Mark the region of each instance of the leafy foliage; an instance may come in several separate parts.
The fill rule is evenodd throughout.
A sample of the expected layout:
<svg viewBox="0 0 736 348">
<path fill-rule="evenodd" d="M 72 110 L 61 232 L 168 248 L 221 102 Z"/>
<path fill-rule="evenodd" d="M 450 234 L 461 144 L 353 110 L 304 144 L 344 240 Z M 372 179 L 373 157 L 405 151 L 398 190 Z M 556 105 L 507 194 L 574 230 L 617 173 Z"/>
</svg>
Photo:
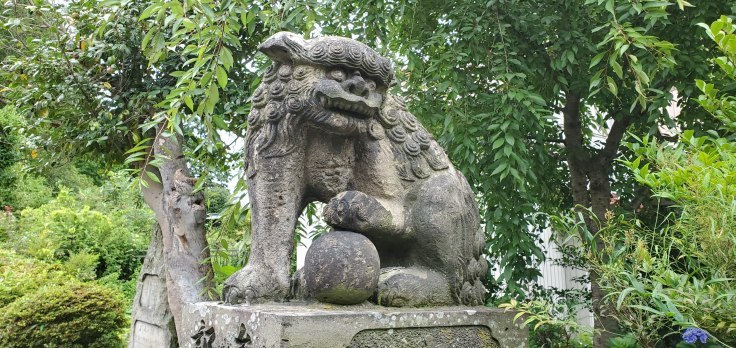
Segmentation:
<svg viewBox="0 0 736 348">
<path fill-rule="evenodd" d="M 210 261 L 213 267 L 216 290 L 220 294 L 222 285 L 226 279 L 246 264 L 248 259 L 250 248 L 250 215 L 246 212 L 244 220 L 236 221 L 232 215 L 225 215 L 229 219 L 222 219 L 223 211 L 232 208 L 230 204 L 231 195 L 228 190 L 220 186 L 213 185 L 205 188 L 205 195 L 207 210 L 213 212 L 210 216 L 207 227 L 207 236 L 210 247 Z"/>
<path fill-rule="evenodd" d="M 0 110 L 0 208 L 7 205 L 12 206 L 14 199 L 14 195 L 11 189 L 15 183 L 17 175 L 12 169 L 13 165 L 19 161 L 20 140 L 16 129 L 22 121 L 20 117 L 12 106 L 6 106 Z"/>
<path fill-rule="evenodd" d="M 716 44 L 719 51 L 725 55 L 714 58 L 715 63 L 720 69 L 719 84 L 720 88 L 729 93 L 719 96 L 719 89 L 716 89 L 713 83 L 707 83 L 702 80 L 696 80 L 696 84 L 698 88 L 703 94 L 698 97 L 698 101 L 702 107 L 723 123 L 725 128 L 733 132 L 736 132 L 736 96 L 733 95 L 736 88 L 736 27 L 733 22 L 733 18 L 725 16 L 721 16 L 721 18 L 709 25 L 702 23 L 698 24 L 704 28 L 706 33 Z"/>
<path fill-rule="evenodd" d="M 599 282 L 608 295 L 604 299 L 621 325 L 631 332 L 642 347 L 653 347 L 686 328 L 695 327 L 705 330 L 716 340 L 731 345 L 736 344 L 736 313 L 732 304 L 736 297 L 735 266 L 736 236 L 732 228 L 736 214 L 736 194 L 733 175 L 736 171 L 736 152 L 733 143 L 721 138 L 695 137 L 690 130 L 682 135 L 682 142 L 676 145 L 660 144 L 646 137 L 631 145 L 632 151 L 639 156 L 634 161 L 624 161 L 636 180 L 650 189 L 660 202 L 675 202 L 673 207 L 660 206 L 659 221 L 652 227 L 633 217 L 608 215 L 607 226 L 594 235 L 588 232 L 581 217 L 557 220 L 559 230 L 570 232 L 570 238 L 585 237 L 578 252 L 601 277 Z M 588 247 L 592 239 L 600 239 L 605 247 L 599 251 Z"/>
<path fill-rule="evenodd" d="M 153 222 L 151 213 L 141 206 L 136 194 L 130 190 L 128 178 L 122 174 L 113 174 L 105 187 L 89 187 L 74 194 L 63 186 L 55 198 L 37 208 L 28 208 L 20 211 L 12 229 L 8 231 L 8 246 L 24 254 L 46 261 L 63 261 L 70 273 L 78 276 L 84 281 L 115 273 L 123 280 L 131 279 L 137 271 L 148 242 L 148 235 Z M 128 185 L 120 187 L 121 182 Z"/>
<path fill-rule="evenodd" d="M 507 303 L 502 304 L 498 307 L 508 310 L 513 310 L 518 312 L 513 321 L 522 321 L 521 325 L 531 327 L 532 337 L 530 346 L 539 347 L 557 347 L 561 348 L 584 347 L 590 346 L 589 342 L 585 342 L 586 338 L 591 338 L 594 332 L 592 328 L 577 323 L 577 311 L 581 309 L 581 305 L 572 305 L 563 301 L 553 301 L 542 298 L 521 302 L 512 299 Z"/>
<path fill-rule="evenodd" d="M 1 44 L 9 48 L 3 61 L 2 86 L 6 96 L 28 117 L 29 136 L 42 164 L 53 165 L 66 162 L 82 150 L 112 160 L 119 158 L 130 147 L 133 138 L 140 135 L 131 131 L 141 121 L 151 104 L 147 97 L 157 94 L 159 84 L 143 68 L 145 63 L 138 49 L 140 45 L 140 27 L 133 16 L 125 14 L 138 9 L 133 4 L 125 9 L 94 1 L 75 1 L 62 5 L 44 1 L 21 1 L 4 5 L 2 15 L 9 20 L 5 30 L 9 34 Z"/>
<path fill-rule="evenodd" d="M 9 186 L 13 191 L 13 199 L 12 204 L 15 210 L 19 211 L 25 208 L 36 208 L 47 203 L 53 197 L 53 190 L 48 184 L 46 178 L 24 170 L 20 164 L 17 164 L 10 169 L 16 176 L 16 179 L 13 186 Z"/>
<path fill-rule="evenodd" d="M 200 188 L 231 167 L 234 156 L 228 154 L 232 144 L 222 144 L 221 130 L 243 135 L 250 88 L 255 87 L 262 57 L 255 55 L 255 45 L 277 30 L 288 29 L 314 34 L 340 34 L 362 39 L 394 59 L 400 67 L 398 91 L 408 96 L 412 109 L 436 136 L 472 184 L 481 203 L 491 259 L 501 267 L 488 285 L 495 291 L 519 296 L 538 274 L 534 264 L 543 258 L 535 231 L 546 224 L 537 211 L 551 212 L 574 203 L 593 208 L 599 221 L 603 223 L 611 188 L 630 195 L 635 185 L 619 164 L 612 165 L 626 129 L 642 134 L 656 132 L 656 125 L 676 122 L 663 112 L 677 90 L 683 112 L 677 122 L 711 129 L 713 120 L 695 104 L 692 76 L 706 76 L 715 63 L 727 73 L 730 31 L 727 18 L 720 29 L 708 28 L 727 58 L 711 62 L 704 35 L 691 35 L 696 23 L 712 21 L 718 13 L 734 12 L 731 1 L 698 2 L 694 8 L 686 1 L 617 1 L 611 0 L 565 1 L 424 1 L 334 2 L 319 0 L 292 2 L 199 1 L 171 2 L 98 1 L 73 1 L 63 8 L 41 1 L 3 7 L 4 29 L 1 36 L 3 67 L 0 71 L 0 94 L 17 104 L 34 126 L 31 139 L 43 164 L 58 165 L 73 151 L 85 150 L 137 168 L 160 165 L 167 158 L 153 158 L 150 146 L 156 137 L 182 134 Z M 248 224 L 247 207 L 242 200 L 246 184 L 240 180 L 237 193 L 225 210 L 225 225 Z M 728 114 L 708 106 L 731 105 L 714 88 L 700 82 L 700 103 L 717 118 Z M 554 117 L 560 112 L 570 117 L 559 121 Z M 246 251 L 247 238 L 236 249 Z M 224 249 L 232 248 L 233 242 L 226 238 Z M 43 205 L 34 201 L 25 205 L 37 208 Z M 224 275 L 232 270 L 220 268 Z"/>
<path fill-rule="evenodd" d="M 46 286 L 61 285 L 73 280 L 73 277 L 67 274 L 59 264 L 51 264 L 35 259 L 22 256 L 12 251 L 0 249 L 0 275 L 3 279 L 0 283 L 0 307 L 4 307 L 15 300 L 27 294 L 31 294 L 38 289 Z"/>
<path fill-rule="evenodd" d="M 0 345 L 5 347 L 121 347 L 121 331 L 128 325 L 124 316 L 124 304 L 119 294 L 108 288 L 90 283 L 78 283 L 72 282 L 65 285 L 50 287 L 25 296 L 4 307 L 0 317 Z"/>
</svg>

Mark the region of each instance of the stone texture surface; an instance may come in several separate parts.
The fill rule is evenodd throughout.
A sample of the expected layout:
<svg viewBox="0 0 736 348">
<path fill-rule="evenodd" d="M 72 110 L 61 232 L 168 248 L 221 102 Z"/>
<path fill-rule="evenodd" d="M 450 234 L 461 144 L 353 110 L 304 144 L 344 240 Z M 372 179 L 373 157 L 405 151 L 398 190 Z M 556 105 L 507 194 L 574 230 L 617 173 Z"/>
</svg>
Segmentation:
<svg viewBox="0 0 736 348">
<path fill-rule="evenodd" d="M 363 235 L 346 231 L 333 231 L 320 237 L 312 243 L 306 254 L 303 270 L 304 278 L 304 286 L 308 297 L 312 297 L 323 302 L 346 305 L 351 304 L 358 304 L 365 301 L 374 294 L 378 284 L 380 268 L 379 254 L 371 241 Z"/>
<path fill-rule="evenodd" d="M 261 84 L 253 93 L 245 148 L 246 178 L 251 206 L 252 241 L 248 264 L 228 279 L 223 290 L 223 299 L 228 303 L 259 303 L 284 300 L 293 296 L 290 269 L 296 220 L 308 202 L 325 201 L 324 220 L 335 228 L 357 232 L 370 239 L 379 253 L 382 270 L 377 290 L 381 305 L 406 307 L 483 304 L 485 292 L 483 281 L 489 265 L 481 255 L 486 243 L 473 193 L 466 179 L 451 164 L 445 153 L 429 133 L 407 109 L 403 99 L 387 92 L 395 82 L 392 63 L 364 44 L 342 37 L 324 37 L 305 40 L 299 35 L 284 32 L 273 35 L 258 48 L 274 62 L 264 75 Z"/>
<path fill-rule="evenodd" d="M 354 348 L 381 348 L 385 347 L 398 348 L 436 347 L 479 348 L 498 348 L 499 344 L 487 326 L 446 326 L 444 327 L 417 328 L 383 329 L 364 330 L 355 335 L 347 347 Z"/>
<path fill-rule="evenodd" d="M 165 348 L 178 346 L 174 320 L 169 307 L 165 275 L 164 251 L 161 230 L 157 225 L 152 234 L 152 240 L 143 263 L 135 297 L 133 301 L 131 327 L 128 348 Z"/>
<path fill-rule="evenodd" d="M 184 312 L 184 331 L 190 339 L 183 347 L 300 347 L 304 348 L 363 347 L 493 347 L 512 348 L 527 347 L 528 332 L 512 322 L 514 313 L 485 307 L 443 307 L 416 309 L 401 309 L 370 305 L 341 306 L 337 305 L 295 303 L 231 306 L 208 301 L 187 305 Z"/>
</svg>

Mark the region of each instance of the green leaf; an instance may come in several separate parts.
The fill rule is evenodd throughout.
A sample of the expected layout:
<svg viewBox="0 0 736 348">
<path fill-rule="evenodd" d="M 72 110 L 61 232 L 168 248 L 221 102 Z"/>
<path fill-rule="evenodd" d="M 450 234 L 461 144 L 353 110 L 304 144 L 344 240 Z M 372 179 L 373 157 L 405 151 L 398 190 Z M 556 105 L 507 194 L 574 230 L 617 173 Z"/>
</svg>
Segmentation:
<svg viewBox="0 0 736 348">
<path fill-rule="evenodd" d="M 542 106 L 546 106 L 546 101 L 540 96 L 536 94 L 532 93 L 531 92 L 528 96 L 532 101 L 538 105 Z"/>
<path fill-rule="evenodd" d="M 502 172 L 508 168 L 508 164 L 507 162 L 503 162 L 499 164 L 499 165 L 491 174 L 491 176 L 494 176 Z"/>
<path fill-rule="evenodd" d="M 145 173 L 152 181 L 160 184 L 161 182 L 157 175 L 154 173 L 150 171 L 145 171 Z"/>
<path fill-rule="evenodd" d="M 139 20 L 144 20 L 148 18 L 161 8 L 161 4 L 157 3 L 155 3 L 151 5 L 144 9 L 139 18 Z"/>
<path fill-rule="evenodd" d="M 191 95 L 185 95 L 183 99 L 188 108 L 192 111 L 194 111 L 194 103 L 192 98 Z"/>
<path fill-rule="evenodd" d="M 215 17 L 215 14 L 212 8 L 207 4 L 203 2 L 199 2 L 200 8 L 205 15 L 209 20 L 210 21 L 214 21 Z"/>
<path fill-rule="evenodd" d="M 589 66 L 589 68 L 592 68 L 598 64 L 605 56 L 605 52 L 602 52 L 593 57 Z"/>
<path fill-rule="evenodd" d="M 628 294 L 635 290 L 634 288 L 630 287 L 625 289 L 620 293 L 616 302 L 616 309 L 620 309 L 623 303 L 623 302 Z"/>
<path fill-rule="evenodd" d="M 617 91 L 618 93 L 616 82 L 615 84 L 614 79 L 609 76 L 606 77 L 609 91 L 615 96 L 617 96 Z"/>
<path fill-rule="evenodd" d="M 613 60 L 609 64 L 614 71 L 620 80 L 621 79 L 623 78 L 623 71 L 621 66 L 617 61 Z"/>
<path fill-rule="evenodd" d="M 493 142 L 492 147 L 493 150 L 500 148 L 505 142 L 505 139 L 503 138 L 499 138 Z"/>
<path fill-rule="evenodd" d="M 232 52 L 226 47 L 222 47 L 219 58 L 223 65 L 227 70 L 231 69 L 233 65 L 233 59 Z"/>
<path fill-rule="evenodd" d="M 223 67 L 218 65 L 216 68 L 216 75 L 219 86 L 224 90 L 227 84 L 228 80 L 227 74 L 225 70 Z"/>
<path fill-rule="evenodd" d="M 507 143 L 512 146 L 513 146 L 515 142 L 515 138 L 509 133 L 506 133 L 504 137 L 505 137 L 506 143 Z"/>
<path fill-rule="evenodd" d="M 605 9 L 605 10 L 614 15 L 615 15 L 614 6 L 614 0 L 606 0 Z"/>
<path fill-rule="evenodd" d="M 147 32 L 142 40 L 141 45 L 141 49 L 144 50 L 145 50 L 148 44 L 153 36 L 155 31 L 152 29 Z"/>
<path fill-rule="evenodd" d="M 207 95 L 204 113 L 211 114 L 214 112 L 214 108 L 218 102 L 219 100 L 219 91 L 216 85 L 214 84 L 210 84 L 210 86 L 208 90 Z"/>
</svg>

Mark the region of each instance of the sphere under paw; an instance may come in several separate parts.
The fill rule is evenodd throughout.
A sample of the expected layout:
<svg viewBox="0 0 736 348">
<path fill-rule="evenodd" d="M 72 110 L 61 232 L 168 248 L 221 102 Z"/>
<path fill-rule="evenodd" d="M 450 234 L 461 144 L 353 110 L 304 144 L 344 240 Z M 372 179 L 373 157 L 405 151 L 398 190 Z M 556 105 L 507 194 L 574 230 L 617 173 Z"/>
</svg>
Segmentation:
<svg viewBox="0 0 736 348">
<path fill-rule="evenodd" d="M 306 290 L 307 295 L 322 302 L 337 304 L 357 304 L 363 302 L 373 295 L 377 287 L 380 271 L 380 261 L 378 253 L 372 242 L 361 234 L 345 231 L 335 231 L 322 236 L 313 242 L 306 254 L 303 271 Z"/>
</svg>

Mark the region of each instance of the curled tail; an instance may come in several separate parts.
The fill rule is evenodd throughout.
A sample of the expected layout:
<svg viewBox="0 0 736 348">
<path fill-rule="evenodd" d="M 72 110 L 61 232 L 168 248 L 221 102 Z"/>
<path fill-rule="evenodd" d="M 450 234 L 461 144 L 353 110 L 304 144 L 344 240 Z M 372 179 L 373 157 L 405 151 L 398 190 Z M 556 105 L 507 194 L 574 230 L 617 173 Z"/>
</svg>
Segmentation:
<svg viewBox="0 0 736 348">
<path fill-rule="evenodd" d="M 484 286 L 484 282 L 488 269 L 488 262 L 483 255 L 486 243 L 485 233 L 480 225 L 480 220 L 477 213 L 478 209 L 471 189 L 465 178 L 458 172 L 463 190 L 468 193 L 464 196 L 465 206 L 465 210 L 462 215 L 461 221 L 462 237 L 461 252 L 457 261 L 456 286 L 454 293 L 457 302 L 470 306 L 479 305 L 484 305 L 485 301 L 485 295 L 487 291 Z"/>
</svg>

